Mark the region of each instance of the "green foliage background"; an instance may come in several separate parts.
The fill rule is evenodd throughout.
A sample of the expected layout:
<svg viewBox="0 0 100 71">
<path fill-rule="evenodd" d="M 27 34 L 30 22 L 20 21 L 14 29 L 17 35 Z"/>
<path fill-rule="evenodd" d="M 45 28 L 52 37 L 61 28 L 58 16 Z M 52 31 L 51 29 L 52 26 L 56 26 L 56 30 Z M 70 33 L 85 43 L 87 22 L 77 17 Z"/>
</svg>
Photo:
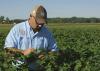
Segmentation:
<svg viewBox="0 0 100 71">
<path fill-rule="evenodd" d="M 43 60 L 39 60 L 37 61 L 39 65 L 40 69 L 39 71 L 42 71 L 43 68 L 43 71 L 99 71 L 100 69 L 100 24 L 83 24 L 85 23 L 81 24 L 62 24 L 58 23 L 60 24 L 48 24 L 48 28 L 49 28 L 51 32 L 52 30 L 53 35 L 55 38 L 57 42 L 58 47 L 60 50 L 59 52 L 55 54 L 56 53 L 46 54 L 46 55 L 44 59 Z M 9 59 L 6 58 L 6 54 L 5 56 L 3 48 L 5 38 L 7 34 L 12 26 L 13 25 L 9 25 L 5 24 L 6 25 L 0 25 L 0 70 L 3 71 L 15 71 L 13 70 L 15 69 L 10 67 L 12 66 L 8 65 L 7 60 L 8 60 L 9 63 Z M 27 71 L 27 67 L 26 69 L 25 67 L 23 71 Z"/>
</svg>

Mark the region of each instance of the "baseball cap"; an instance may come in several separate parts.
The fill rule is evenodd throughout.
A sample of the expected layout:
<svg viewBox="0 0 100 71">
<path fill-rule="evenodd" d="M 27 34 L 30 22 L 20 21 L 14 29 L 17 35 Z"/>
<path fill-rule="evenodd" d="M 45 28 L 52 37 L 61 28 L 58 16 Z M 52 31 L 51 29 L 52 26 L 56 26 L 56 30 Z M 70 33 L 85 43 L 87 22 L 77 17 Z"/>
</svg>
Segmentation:
<svg viewBox="0 0 100 71">
<path fill-rule="evenodd" d="M 33 16 L 34 16 L 38 24 L 39 23 L 47 23 L 47 12 L 45 8 L 41 5 L 38 5 L 37 7 L 36 5 L 31 14 Z"/>
</svg>

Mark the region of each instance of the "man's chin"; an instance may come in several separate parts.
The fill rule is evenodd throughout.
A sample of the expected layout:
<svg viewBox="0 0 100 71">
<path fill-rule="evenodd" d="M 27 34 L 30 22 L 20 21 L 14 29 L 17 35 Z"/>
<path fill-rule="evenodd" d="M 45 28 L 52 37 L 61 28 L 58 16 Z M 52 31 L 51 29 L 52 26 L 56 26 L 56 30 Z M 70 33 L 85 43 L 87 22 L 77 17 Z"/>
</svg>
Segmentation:
<svg viewBox="0 0 100 71">
<path fill-rule="evenodd" d="M 41 27 L 38 27 L 35 29 L 37 33 L 39 31 L 41 30 Z"/>
</svg>

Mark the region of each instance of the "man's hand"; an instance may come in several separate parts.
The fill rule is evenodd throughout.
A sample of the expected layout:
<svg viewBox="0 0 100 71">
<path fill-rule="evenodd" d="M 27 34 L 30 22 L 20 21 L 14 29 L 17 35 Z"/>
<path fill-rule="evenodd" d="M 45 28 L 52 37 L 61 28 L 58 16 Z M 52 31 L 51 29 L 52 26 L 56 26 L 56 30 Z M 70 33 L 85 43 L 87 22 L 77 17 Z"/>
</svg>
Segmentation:
<svg viewBox="0 0 100 71">
<path fill-rule="evenodd" d="M 35 51 L 33 48 L 29 48 L 27 49 L 22 51 L 23 55 L 25 55 L 26 56 Z"/>
<path fill-rule="evenodd" d="M 37 57 L 42 60 L 46 57 L 42 54 L 41 54 Z"/>
</svg>

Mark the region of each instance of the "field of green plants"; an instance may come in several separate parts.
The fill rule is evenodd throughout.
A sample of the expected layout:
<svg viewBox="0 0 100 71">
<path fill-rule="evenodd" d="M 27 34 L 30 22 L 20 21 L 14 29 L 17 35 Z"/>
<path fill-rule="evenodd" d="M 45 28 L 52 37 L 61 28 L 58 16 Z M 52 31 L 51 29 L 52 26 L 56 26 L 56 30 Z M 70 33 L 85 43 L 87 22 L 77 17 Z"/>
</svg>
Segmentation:
<svg viewBox="0 0 100 71">
<path fill-rule="evenodd" d="M 58 53 L 54 53 L 46 54 L 44 59 L 43 60 L 39 60 L 38 58 L 39 69 L 41 69 L 38 71 L 100 71 L 100 24 L 88 24 L 84 23 L 82 24 L 48 24 L 48 26 L 47 26 L 50 30 L 51 32 L 52 30 L 53 35 L 55 38 L 56 39 L 59 50 L 59 52 Z M 7 58 L 4 52 L 3 47 L 5 38 L 7 34 L 12 26 L 13 25 L 7 25 L 9 24 L 3 25 L 0 24 L 0 71 L 14 71 L 14 69 L 12 69 L 9 63 L 9 58 Z M 23 71 L 27 71 L 27 66 L 26 68 L 25 67 Z"/>
</svg>

